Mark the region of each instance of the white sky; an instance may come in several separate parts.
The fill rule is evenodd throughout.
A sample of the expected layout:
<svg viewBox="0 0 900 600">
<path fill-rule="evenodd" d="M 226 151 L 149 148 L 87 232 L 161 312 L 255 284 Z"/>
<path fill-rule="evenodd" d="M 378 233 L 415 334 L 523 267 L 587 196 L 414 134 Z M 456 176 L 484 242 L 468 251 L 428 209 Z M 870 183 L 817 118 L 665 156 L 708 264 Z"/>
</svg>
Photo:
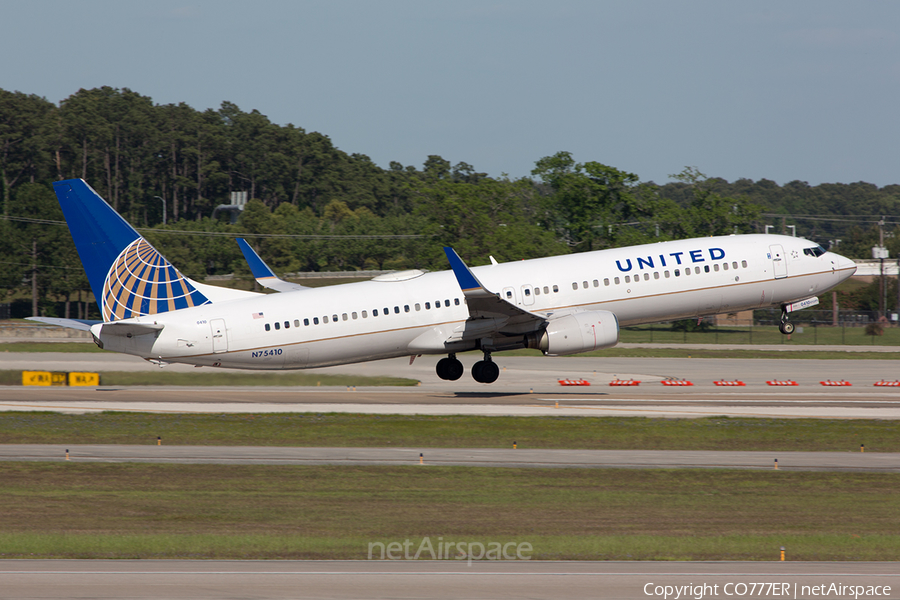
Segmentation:
<svg viewBox="0 0 900 600">
<path fill-rule="evenodd" d="M 148 2 L 109 0 L 0 0 L 0 88 L 38 94 L 56 103 L 83 87 L 127 87 L 162 104 L 184 102 L 201 111 L 231 100 L 246 112 L 255 108 L 275 122 L 324 133 L 344 152 L 366 154 L 384 168 L 391 160 L 420 167 L 430 153 L 453 162 L 465 161 L 489 175 L 528 176 L 536 160 L 561 150 L 571 151 L 578 162 L 599 161 L 661 184 L 688 164 L 711 176 L 819 183 L 865 181 L 881 186 L 900 182 L 900 2 L 886 0 L 862 2 L 757 0 L 751 2 L 648 0 L 644 1 L 420 0 L 155 0 Z"/>
</svg>

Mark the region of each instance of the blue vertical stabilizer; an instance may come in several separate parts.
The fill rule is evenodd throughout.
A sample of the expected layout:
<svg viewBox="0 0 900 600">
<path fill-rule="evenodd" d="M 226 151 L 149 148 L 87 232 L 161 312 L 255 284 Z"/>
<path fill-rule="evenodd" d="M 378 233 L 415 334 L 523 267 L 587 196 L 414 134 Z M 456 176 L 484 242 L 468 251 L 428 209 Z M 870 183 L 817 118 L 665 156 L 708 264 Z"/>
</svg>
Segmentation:
<svg viewBox="0 0 900 600">
<path fill-rule="evenodd" d="M 193 286 L 190 280 L 180 273 L 86 183 L 79 178 L 54 183 L 54 188 L 93 292 L 105 322 L 174 310 L 209 303 L 208 299 Z"/>
</svg>

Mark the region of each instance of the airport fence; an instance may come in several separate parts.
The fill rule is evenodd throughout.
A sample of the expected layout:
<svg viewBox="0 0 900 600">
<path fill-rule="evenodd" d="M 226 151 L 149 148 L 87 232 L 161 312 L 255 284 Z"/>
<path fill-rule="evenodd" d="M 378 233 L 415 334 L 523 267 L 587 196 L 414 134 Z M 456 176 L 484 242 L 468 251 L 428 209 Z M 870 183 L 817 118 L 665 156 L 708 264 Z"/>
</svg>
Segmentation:
<svg viewBox="0 0 900 600">
<path fill-rule="evenodd" d="M 795 326 L 795 332 L 789 336 L 781 334 L 778 328 L 781 311 L 771 310 L 754 311 L 752 318 L 739 318 L 727 315 L 635 326 L 623 327 L 620 333 L 620 343 L 760 345 L 847 345 L 900 346 L 900 326 L 894 321 L 879 319 L 877 313 L 862 311 L 842 311 L 838 313 L 836 322 L 832 311 L 799 311 L 791 314 L 791 320 Z"/>
</svg>

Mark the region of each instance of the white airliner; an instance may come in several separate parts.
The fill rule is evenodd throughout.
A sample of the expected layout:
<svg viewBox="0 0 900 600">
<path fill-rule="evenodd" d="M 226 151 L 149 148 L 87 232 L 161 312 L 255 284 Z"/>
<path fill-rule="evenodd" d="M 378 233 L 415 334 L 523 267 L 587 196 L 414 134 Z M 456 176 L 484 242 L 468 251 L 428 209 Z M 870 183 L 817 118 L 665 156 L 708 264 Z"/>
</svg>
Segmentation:
<svg viewBox="0 0 900 600">
<path fill-rule="evenodd" d="M 321 288 L 307 288 L 279 279 L 242 239 L 238 241 L 259 284 L 281 293 L 263 294 L 205 285 L 183 276 L 81 179 L 54 182 L 55 190 L 103 317 L 103 322 L 42 318 L 34 319 L 89 330 L 100 347 L 141 357 L 160 364 L 176 363 L 246 369 L 300 369 L 423 354 L 448 355 L 436 363 L 437 375 L 446 380 L 458 380 L 464 370 L 455 353 L 478 349 L 485 355 L 471 370 L 477 382 L 492 383 L 500 372 L 490 356 L 493 351 L 534 347 L 549 355 L 565 355 L 612 347 L 617 343 L 620 326 L 687 318 L 775 306 L 782 308 L 782 333 L 793 332 L 789 312 L 817 304 L 817 296 L 853 275 L 856 264 L 803 238 L 754 234 L 690 239 L 546 258 L 468 268 L 452 248 L 445 248 L 451 270 L 439 272 L 405 271 L 380 276 L 368 281 Z"/>
</svg>

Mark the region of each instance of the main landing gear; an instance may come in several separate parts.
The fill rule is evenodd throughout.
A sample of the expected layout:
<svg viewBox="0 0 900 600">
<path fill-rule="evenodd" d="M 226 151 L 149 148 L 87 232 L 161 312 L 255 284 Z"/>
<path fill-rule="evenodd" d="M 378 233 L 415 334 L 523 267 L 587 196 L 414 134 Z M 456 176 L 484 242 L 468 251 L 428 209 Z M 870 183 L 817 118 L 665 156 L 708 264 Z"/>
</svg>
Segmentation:
<svg viewBox="0 0 900 600">
<path fill-rule="evenodd" d="M 476 362 L 472 368 L 472 375 L 476 382 L 483 383 L 493 383 L 499 376 L 500 369 L 491 359 L 490 353 L 485 352 L 484 356 L 484 360 Z M 451 354 L 446 358 L 441 359 L 436 366 L 436 373 L 441 379 L 453 381 L 457 380 L 463 375 L 464 368 L 461 362 L 457 359 L 455 354 Z"/>
<path fill-rule="evenodd" d="M 781 322 L 779 326 L 779 329 L 782 334 L 789 335 L 793 333 L 795 329 L 794 324 L 790 322 L 789 317 L 789 313 L 783 309 L 781 317 Z"/>
<path fill-rule="evenodd" d="M 491 359 L 490 353 L 485 352 L 484 356 L 484 360 L 475 363 L 472 368 L 472 375 L 475 380 L 480 383 L 493 383 L 499 376 L 499 368 Z"/>
<path fill-rule="evenodd" d="M 439 360 L 436 366 L 436 373 L 441 379 L 454 381 L 459 379 L 462 375 L 464 371 L 462 363 L 457 359 L 455 354 L 451 354 L 446 358 Z"/>
</svg>

